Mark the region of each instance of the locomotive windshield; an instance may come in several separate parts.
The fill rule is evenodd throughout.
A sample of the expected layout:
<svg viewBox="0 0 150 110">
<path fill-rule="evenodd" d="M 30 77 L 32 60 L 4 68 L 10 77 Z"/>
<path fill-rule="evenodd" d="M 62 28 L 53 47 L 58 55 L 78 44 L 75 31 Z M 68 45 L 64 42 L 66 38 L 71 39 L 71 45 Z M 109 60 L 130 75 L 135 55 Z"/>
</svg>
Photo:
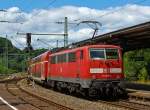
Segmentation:
<svg viewBox="0 0 150 110">
<path fill-rule="evenodd" d="M 106 59 L 118 59 L 118 50 L 116 49 L 106 49 Z"/>
<path fill-rule="evenodd" d="M 90 55 L 91 59 L 118 59 L 118 49 L 103 49 L 97 48 L 94 48 L 90 49 Z"/>
<path fill-rule="evenodd" d="M 104 50 L 105 49 L 90 49 L 90 57 L 93 59 L 105 59 L 105 54 L 103 53 L 105 53 Z"/>
</svg>

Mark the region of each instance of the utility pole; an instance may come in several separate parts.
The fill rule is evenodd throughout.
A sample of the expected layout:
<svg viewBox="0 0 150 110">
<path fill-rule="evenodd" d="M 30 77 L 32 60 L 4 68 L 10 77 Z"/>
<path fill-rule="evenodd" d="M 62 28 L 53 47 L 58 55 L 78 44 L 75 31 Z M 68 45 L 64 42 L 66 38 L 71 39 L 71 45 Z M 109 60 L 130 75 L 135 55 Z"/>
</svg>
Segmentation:
<svg viewBox="0 0 150 110">
<path fill-rule="evenodd" d="M 8 43 L 7 36 L 6 34 L 6 39 L 5 46 L 6 50 L 5 48 L 5 65 L 8 70 Z"/>
<path fill-rule="evenodd" d="M 69 18 L 65 17 L 64 22 L 55 22 L 58 24 L 64 24 L 64 47 L 66 47 L 68 45 L 68 19 Z M 75 24 L 73 23 L 69 23 L 70 24 Z"/>
<path fill-rule="evenodd" d="M 68 44 L 68 19 L 69 18 L 65 17 L 64 28 L 64 46 L 65 48 Z"/>
<path fill-rule="evenodd" d="M 31 43 L 31 33 L 27 33 L 26 36 L 26 38 L 27 50 L 29 54 L 29 58 L 30 57 L 32 48 Z"/>
<path fill-rule="evenodd" d="M 58 47 L 58 43 L 59 41 L 57 39 L 56 44 L 57 49 Z"/>
</svg>

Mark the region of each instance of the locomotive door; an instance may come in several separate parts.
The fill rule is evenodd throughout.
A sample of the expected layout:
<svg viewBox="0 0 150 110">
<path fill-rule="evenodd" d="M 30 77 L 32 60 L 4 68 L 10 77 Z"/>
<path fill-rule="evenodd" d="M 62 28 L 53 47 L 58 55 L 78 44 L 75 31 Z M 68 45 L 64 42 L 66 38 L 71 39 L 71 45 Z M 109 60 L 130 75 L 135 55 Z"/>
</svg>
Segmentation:
<svg viewBox="0 0 150 110">
<path fill-rule="evenodd" d="M 77 50 L 77 69 L 76 78 L 79 80 L 81 76 L 81 68 L 83 56 L 83 50 L 79 50 L 78 52 Z"/>
<path fill-rule="evenodd" d="M 44 62 L 42 62 L 41 65 L 41 79 L 44 80 Z"/>
<path fill-rule="evenodd" d="M 45 61 L 41 63 L 41 79 L 44 80 L 45 80 L 46 76 L 47 78 L 47 73 L 48 63 L 49 62 Z"/>
</svg>

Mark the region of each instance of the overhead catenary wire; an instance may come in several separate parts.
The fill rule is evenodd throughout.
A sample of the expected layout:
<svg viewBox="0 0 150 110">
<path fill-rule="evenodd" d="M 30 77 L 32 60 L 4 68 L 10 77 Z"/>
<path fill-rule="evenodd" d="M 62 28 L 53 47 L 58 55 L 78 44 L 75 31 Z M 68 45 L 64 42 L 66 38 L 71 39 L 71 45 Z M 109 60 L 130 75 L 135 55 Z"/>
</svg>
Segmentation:
<svg viewBox="0 0 150 110">
<path fill-rule="evenodd" d="M 12 40 L 13 40 L 22 47 L 25 48 L 25 46 L 19 42 L 12 36 L 11 35 Z"/>
<path fill-rule="evenodd" d="M 112 14 L 121 10 L 122 9 L 124 9 L 126 7 L 122 7 L 121 9 L 116 9 L 116 10 L 109 13 L 107 13 L 99 17 L 101 17 L 106 16 L 110 14 Z M 135 2 L 135 4 L 143 3 L 148 0 L 142 0 L 138 2 Z"/>
<path fill-rule="evenodd" d="M 98 20 L 100 18 L 103 18 L 104 17 L 115 13 L 121 11 L 127 7 L 121 7 L 119 8 L 118 8 L 112 11 L 110 11 L 102 15 L 98 16 Z M 142 0 L 134 2 L 134 4 L 140 4 L 146 2 L 148 0 Z M 78 21 L 82 19 L 76 19 L 78 20 L 74 20 L 74 21 Z M 105 26 L 103 25 L 102 28 L 106 27 L 105 28 L 107 27 Z M 121 28 L 125 26 L 119 26 Z M 96 18 L 95 17 L 95 19 L 96 19 Z M 121 19 L 121 21 L 122 21 L 122 20 Z"/>
<path fill-rule="evenodd" d="M 50 3 L 44 8 L 43 6 L 43 9 L 47 9 L 50 5 L 54 4 L 57 0 L 50 0 Z M 21 28 L 17 30 L 17 32 L 21 32 L 19 31 L 21 30 L 23 25 L 25 24 L 23 22 L 22 25 L 19 27 Z M 33 16 L 29 19 L 33 19 L 35 17 Z M 30 2 L 31 2 L 31 1 L 30 0 Z M 30 6 L 31 6 L 31 5 L 30 4 Z"/>
<path fill-rule="evenodd" d="M 101 18 L 111 14 L 115 13 L 125 8 L 126 7 L 121 7 L 123 8 L 119 8 L 113 11 L 108 12 L 98 17 Z M 134 3 L 134 4 L 138 4 L 143 3 L 148 0 L 141 0 L 139 1 Z"/>
<path fill-rule="evenodd" d="M 110 15 L 119 11 L 120 11 L 126 7 L 121 7 L 119 8 L 118 8 L 112 11 L 106 12 L 106 13 L 99 16 L 98 17 L 98 18 L 102 18 L 106 16 Z M 148 0 L 139 0 L 141 1 L 132 2 L 135 4 L 140 4 L 146 2 Z M 78 18 L 80 19 L 76 19 L 73 21 L 80 21 L 82 19 Z M 94 17 L 94 19 L 95 19 L 95 18 Z"/>
<path fill-rule="evenodd" d="M 126 8 L 127 7 L 121 7 L 123 8 L 119 8 L 115 10 L 104 14 L 98 17 L 101 18 L 102 18 L 109 15 L 113 14 L 122 10 Z M 133 3 L 138 4 L 146 2 L 148 0 L 141 0 Z M 120 29 L 125 27 L 123 24 L 122 26 L 118 26 L 117 29 Z M 109 27 L 107 26 L 102 25 L 104 26 L 101 27 L 109 29 Z M 119 20 L 117 24 L 120 23 L 122 23 L 122 19 L 120 19 L 120 22 Z M 114 29 L 113 28 L 113 30 L 114 30 Z"/>
<path fill-rule="evenodd" d="M 119 11 L 120 11 L 126 7 L 121 7 L 123 8 L 119 8 L 115 10 L 108 12 L 102 15 L 98 16 L 98 20 L 100 18 L 102 18 L 106 16 L 110 15 Z M 148 0 L 141 0 L 133 3 L 138 4 L 146 2 Z M 74 25 L 76 26 L 72 26 L 72 29 L 78 27 L 78 25 Z M 78 21 L 83 21 L 80 19 L 75 19 L 77 20 L 73 20 L 77 22 Z M 102 28 L 104 27 L 103 25 Z M 95 17 L 95 19 L 96 19 L 96 18 Z M 93 20 L 93 19 L 92 18 L 92 20 Z M 89 24 L 88 23 L 88 25 L 89 25 Z"/>
<path fill-rule="evenodd" d="M 43 41 L 43 40 L 38 38 L 37 41 L 39 41 L 43 43 L 43 44 L 48 46 L 49 49 L 51 49 L 55 47 L 49 44 L 45 41 Z"/>
<path fill-rule="evenodd" d="M 51 0 L 50 3 L 43 9 L 47 9 L 48 8 L 56 2 L 58 0 Z"/>
<path fill-rule="evenodd" d="M 42 38 L 38 38 L 40 40 L 44 41 L 46 44 L 49 45 L 49 43 L 51 43 L 54 44 L 56 42 L 56 47 L 60 47 L 60 46 L 62 47 L 63 46 L 63 43 L 64 41 L 63 41 L 64 39 L 60 39 L 58 40 L 58 39 L 42 39 Z M 75 42 L 75 40 L 70 40 L 68 41 L 69 43 Z M 60 43 L 58 44 L 58 43 Z M 59 45 L 60 44 L 60 45 Z M 53 47 L 54 47 L 54 46 Z"/>
<path fill-rule="evenodd" d="M 114 10 L 114 12 L 110 11 L 112 12 L 106 13 L 104 14 L 106 15 L 101 15 L 100 17 L 106 16 L 110 14 L 112 14 L 116 12 L 117 12 L 117 10 Z M 55 0 L 50 0 L 52 1 L 48 4 L 49 6 L 48 7 L 57 1 Z M 141 0 L 136 3 L 142 3 L 148 0 Z M 21 25 L 19 29 L 21 29 L 21 27 L 24 25 Z M 121 10 L 119 7 L 118 12 L 120 10 Z M 21 30 L 19 30 L 19 31 L 20 31 Z"/>
</svg>

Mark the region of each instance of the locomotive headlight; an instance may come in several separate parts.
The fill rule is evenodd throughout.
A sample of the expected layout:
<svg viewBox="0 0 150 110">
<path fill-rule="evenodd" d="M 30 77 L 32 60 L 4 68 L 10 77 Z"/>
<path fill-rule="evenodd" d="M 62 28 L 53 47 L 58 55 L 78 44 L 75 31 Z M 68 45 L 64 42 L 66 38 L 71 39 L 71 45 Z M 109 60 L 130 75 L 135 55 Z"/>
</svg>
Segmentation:
<svg viewBox="0 0 150 110">
<path fill-rule="evenodd" d="M 122 69 L 120 68 L 110 68 L 110 73 L 121 73 L 122 71 Z"/>
<path fill-rule="evenodd" d="M 103 73 L 103 68 L 90 68 L 90 73 Z"/>
</svg>

